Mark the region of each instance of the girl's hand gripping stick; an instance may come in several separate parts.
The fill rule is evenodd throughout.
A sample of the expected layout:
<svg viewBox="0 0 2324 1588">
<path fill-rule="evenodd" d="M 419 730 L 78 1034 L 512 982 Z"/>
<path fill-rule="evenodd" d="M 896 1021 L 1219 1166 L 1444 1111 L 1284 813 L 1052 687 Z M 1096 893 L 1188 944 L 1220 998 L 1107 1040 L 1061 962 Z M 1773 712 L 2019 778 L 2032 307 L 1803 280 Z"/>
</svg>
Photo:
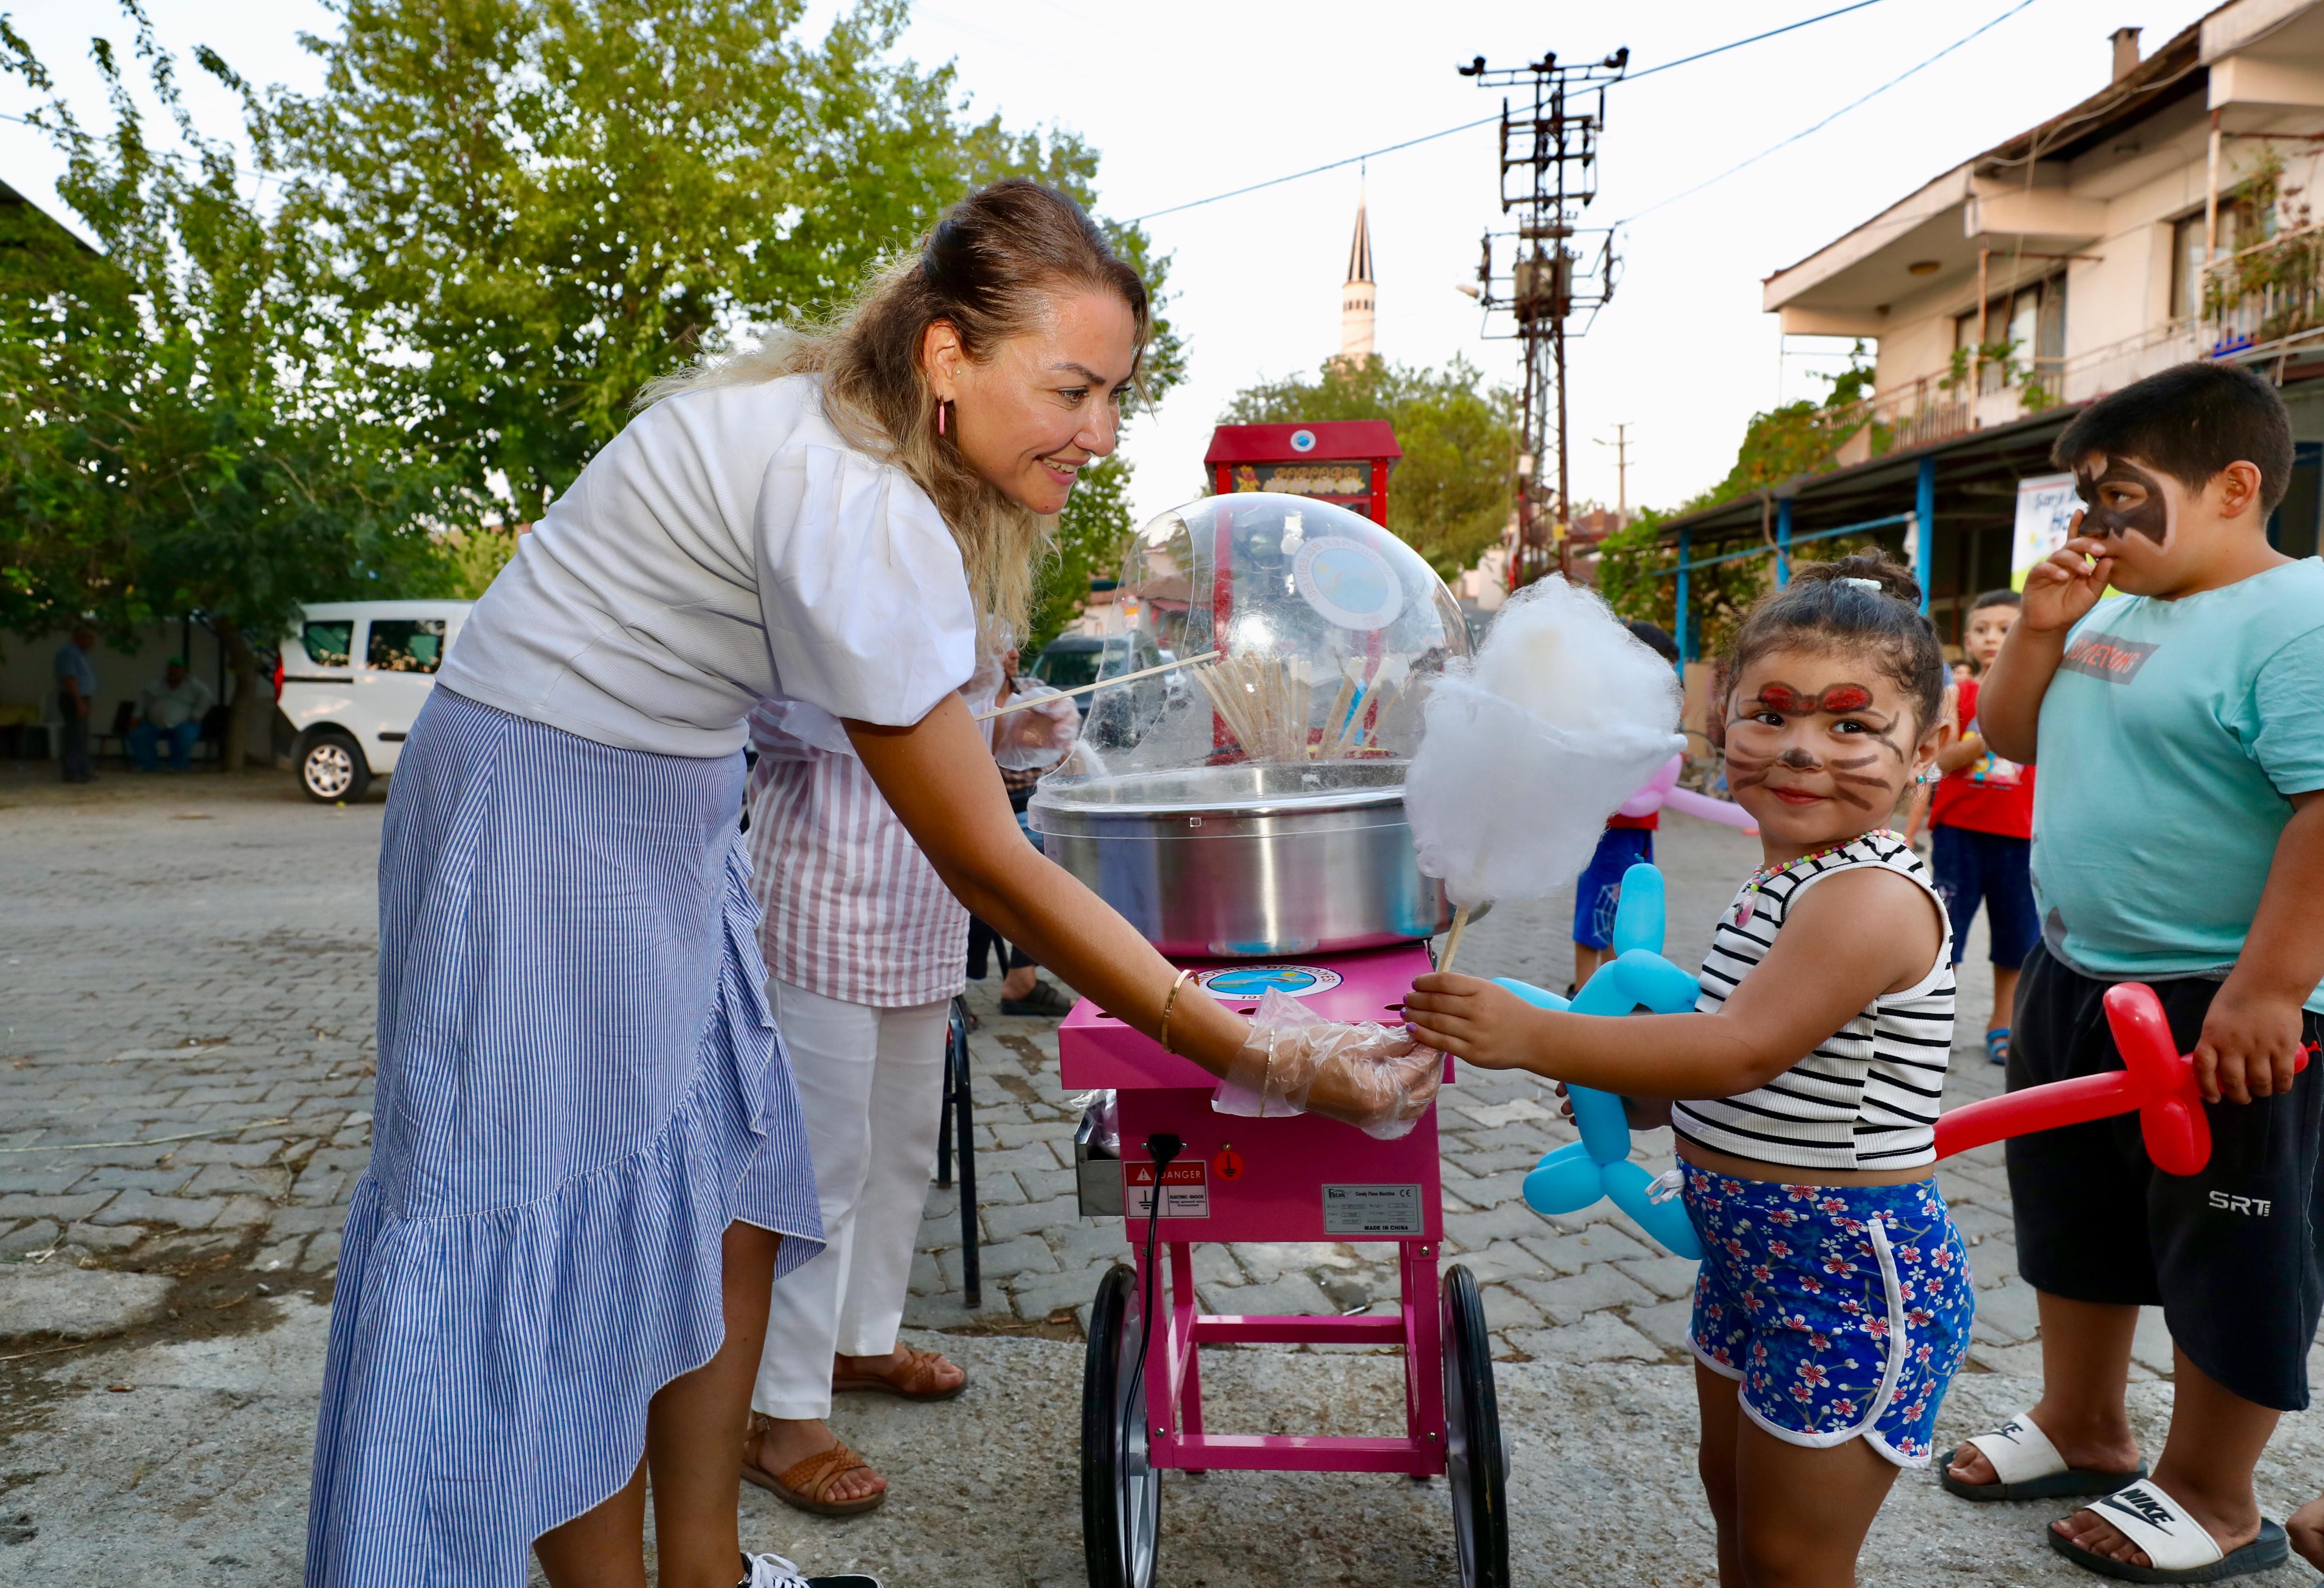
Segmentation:
<svg viewBox="0 0 2324 1588">
<path fill-rule="evenodd" d="M 1677 780 L 1683 764 L 1683 756 L 1673 756 L 1646 784 L 1620 806 L 1619 814 L 1628 817 L 1641 817 L 1666 808 L 1738 828 L 1748 834 L 1757 835 L 1758 828 L 1752 817 L 1738 805 L 1677 786 Z"/>
<path fill-rule="evenodd" d="M 2137 1112 L 2148 1157 L 2163 1172 L 2182 1177 L 2199 1174 L 2208 1163 L 2211 1142 L 2205 1106 L 2194 1077 L 2192 1057 L 2179 1054 L 2158 998 L 2144 983 L 2126 983 L 2109 988 L 2103 1000 L 2107 1019 L 2126 1067 L 2123 1071 L 2070 1078 L 1985 1100 L 1942 1114 L 1935 1125 L 1935 1151 L 1940 1159 L 2005 1138 Z M 2306 1052 L 2296 1060 L 2295 1069 L 2306 1068 Z"/>
<path fill-rule="evenodd" d="M 1545 1214 L 1573 1213 L 1608 1196 L 1659 1243 L 1678 1256 L 1700 1261 L 1703 1252 L 1683 1205 L 1674 1198 L 1654 1199 L 1656 1177 L 1629 1159 L 1631 1131 L 1619 1097 L 1596 1089 L 1568 1083 L 1566 1091 L 1582 1139 L 1546 1155 L 1526 1177 L 1523 1195 L 1530 1206 Z M 1698 992 L 1696 979 L 1661 956 L 1665 932 L 1665 882 L 1655 865 L 1640 863 L 1625 872 L 1611 938 L 1616 956 L 1601 966 L 1572 1002 L 1510 978 L 1496 982 L 1537 1007 L 1600 1016 L 1624 1016 L 1640 1008 L 1661 1014 L 1692 1010 Z"/>
</svg>

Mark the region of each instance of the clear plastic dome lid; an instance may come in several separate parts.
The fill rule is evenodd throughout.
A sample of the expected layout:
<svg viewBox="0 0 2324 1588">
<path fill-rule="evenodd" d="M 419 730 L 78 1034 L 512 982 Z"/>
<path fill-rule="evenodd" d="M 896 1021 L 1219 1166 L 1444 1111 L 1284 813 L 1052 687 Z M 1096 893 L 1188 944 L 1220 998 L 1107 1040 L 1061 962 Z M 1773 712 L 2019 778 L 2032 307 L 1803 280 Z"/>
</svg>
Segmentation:
<svg viewBox="0 0 2324 1588">
<path fill-rule="evenodd" d="M 1043 784 L 1054 796 L 1067 780 L 1253 763 L 1342 763 L 1344 774 L 1368 785 L 1400 778 L 1400 764 L 1416 747 L 1427 687 L 1450 659 L 1470 655 L 1469 632 L 1455 600 L 1431 567 L 1407 544 L 1356 512 L 1313 499 L 1263 492 L 1210 496 L 1157 517 L 1134 538 L 1102 637 L 1099 678 L 1216 652 L 1216 660 L 1094 693 L 1080 746 Z M 1342 780 L 1328 775 L 1300 783 L 1329 785 Z"/>
</svg>

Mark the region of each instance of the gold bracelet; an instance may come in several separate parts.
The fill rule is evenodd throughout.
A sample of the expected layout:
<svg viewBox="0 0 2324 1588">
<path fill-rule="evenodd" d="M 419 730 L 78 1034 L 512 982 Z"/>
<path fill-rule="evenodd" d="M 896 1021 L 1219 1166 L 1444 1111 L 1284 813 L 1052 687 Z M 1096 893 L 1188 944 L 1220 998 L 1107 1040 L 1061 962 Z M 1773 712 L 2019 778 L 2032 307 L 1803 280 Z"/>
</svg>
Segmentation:
<svg viewBox="0 0 2324 1588">
<path fill-rule="evenodd" d="M 1195 972 L 1182 968 L 1166 997 L 1161 1014 L 1159 1037 L 1160 1044 L 1166 1053 L 1172 1052 L 1168 1039 L 1169 1023 L 1176 1001 L 1182 987 L 1195 976 Z"/>
</svg>

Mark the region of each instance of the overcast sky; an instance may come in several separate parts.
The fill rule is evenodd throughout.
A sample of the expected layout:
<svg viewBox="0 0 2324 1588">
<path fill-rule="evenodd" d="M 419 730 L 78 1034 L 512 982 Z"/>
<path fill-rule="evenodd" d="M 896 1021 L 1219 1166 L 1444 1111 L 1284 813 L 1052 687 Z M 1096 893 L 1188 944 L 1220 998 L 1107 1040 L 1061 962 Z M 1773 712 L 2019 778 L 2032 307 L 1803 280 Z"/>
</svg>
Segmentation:
<svg viewBox="0 0 2324 1588">
<path fill-rule="evenodd" d="M 1176 0 L 1166 6 L 1123 7 L 1088 0 L 949 0 L 917 6 L 904 50 L 924 62 L 954 60 L 973 110 L 1079 131 L 1102 152 L 1101 208 L 1118 218 L 1139 216 L 1494 114 L 1500 99 L 1454 73 L 1472 55 L 1515 66 L 1550 49 L 1576 60 L 1628 46 L 1636 70 L 1837 7 L 1846 0 L 1673 0 L 1625 6 L 1480 0 L 1443 6 L 1394 0 Z M 2196 0 L 2034 0 L 2024 11 L 1812 136 L 1624 228 L 1620 288 L 1572 359 L 1574 495 L 1615 498 L 1614 424 L 1630 423 L 1632 505 L 1674 503 L 1724 475 L 1752 411 L 1822 389 L 1808 374 L 1838 363 L 1820 343 L 1786 360 L 1758 283 L 1945 169 L 2104 86 L 2113 28 L 2142 25 L 2149 51 L 2204 12 Z M 1194 495 L 1210 428 L 1236 389 L 1312 368 L 1337 349 L 1339 294 L 1360 181 L 1353 167 L 1152 220 L 1149 230 L 1173 258 L 1171 313 L 1190 340 L 1191 379 L 1129 437 L 1141 516 Z M 1610 91 L 1595 225 L 1625 219 L 1794 134 L 2010 10 L 2018 0 L 1883 0 L 1857 13 Z M 1494 130 L 1486 126 L 1372 161 L 1368 171 L 1381 354 L 1430 365 L 1462 353 L 1497 379 L 1515 380 L 1515 344 L 1484 339 L 1479 312 L 1454 287 L 1472 278 L 1480 234 L 1497 220 Z M 147 0 L 163 42 L 180 50 L 211 43 L 251 79 L 313 88 L 319 75 L 295 34 L 332 25 L 314 0 Z M 12 19 L 98 120 L 86 39 L 97 25 L 126 40 L 105 0 L 43 0 Z M 0 121 L 0 177 L 51 208 L 56 157 L 25 127 Z M 0 112 L 22 112 L 27 99 L 14 81 L 0 85 Z M 206 93 L 196 103 L 222 128 L 233 106 Z M 812 0 L 807 25 L 820 31 L 836 0 Z"/>
</svg>

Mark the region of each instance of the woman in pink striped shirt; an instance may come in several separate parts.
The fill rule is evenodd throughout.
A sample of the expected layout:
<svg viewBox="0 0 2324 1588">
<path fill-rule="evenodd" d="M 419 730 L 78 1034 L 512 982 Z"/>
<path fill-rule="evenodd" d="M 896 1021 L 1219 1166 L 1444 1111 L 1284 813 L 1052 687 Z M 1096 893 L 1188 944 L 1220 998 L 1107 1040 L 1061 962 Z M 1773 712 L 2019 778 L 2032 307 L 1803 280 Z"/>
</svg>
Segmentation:
<svg viewBox="0 0 2324 1588">
<path fill-rule="evenodd" d="M 743 1476 L 796 1508 L 822 1515 L 854 1515 L 882 1503 L 886 1482 L 826 1426 L 835 1390 L 872 1390 L 915 1400 L 949 1399 L 965 1386 L 964 1371 L 938 1354 L 898 1346 L 912 1257 L 937 1144 L 947 1005 L 963 986 L 969 918 L 872 783 L 837 720 L 803 702 L 768 702 L 750 720 L 755 752 L 749 838 L 770 993 L 801 1096 L 827 1245 L 820 1254 L 773 1285 Z M 1016 744 L 1047 739 L 1047 761 L 1061 758 L 1080 723 L 1068 700 L 1058 714 L 1030 710 L 993 725 Z M 1001 669 L 990 660 L 959 693 L 978 709 L 994 699 Z"/>
</svg>

